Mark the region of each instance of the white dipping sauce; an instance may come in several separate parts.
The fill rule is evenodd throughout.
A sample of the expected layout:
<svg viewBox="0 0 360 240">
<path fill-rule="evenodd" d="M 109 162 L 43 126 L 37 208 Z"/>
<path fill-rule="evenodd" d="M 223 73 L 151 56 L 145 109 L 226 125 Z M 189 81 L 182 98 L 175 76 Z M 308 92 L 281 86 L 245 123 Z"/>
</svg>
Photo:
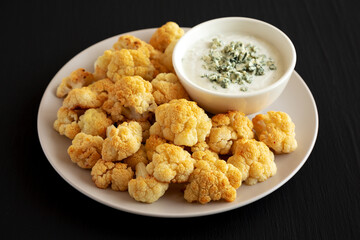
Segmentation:
<svg viewBox="0 0 360 240">
<path fill-rule="evenodd" d="M 201 87 L 215 92 L 234 93 L 241 93 L 240 87 L 245 86 L 249 89 L 245 92 L 252 92 L 267 87 L 279 79 L 283 73 L 283 66 L 279 55 L 275 48 L 269 44 L 257 38 L 239 33 L 231 33 L 225 35 L 221 34 L 201 39 L 194 43 L 186 52 L 182 60 L 183 67 L 186 75 L 192 82 Z M 216 83 L 214 83 L 205 77 L 200 77 L 206 74 L 214 73 L 211 71 L 207 70 L 202 66 L 206 63 L 201 59 L 204 55 L 208 55 L 212 40 L 212 39 L 217 38 L 222 41 L 223 45 L 227 45 L 232 41 L 239 41 L 246 45 L 247 44 L 255 45 L 258 49 L 258 54 L 265 54 L 267 58 L 271 58 L 274 62 L 276 66 L 277 70 L 269 70 L 267 67 L 264 75 L 253 76 L 253 81 L 250 83 L 245 83 L 241 85 L 237 83 L 231 83 L 227 88 L 223 88 Z"/>
</svg>

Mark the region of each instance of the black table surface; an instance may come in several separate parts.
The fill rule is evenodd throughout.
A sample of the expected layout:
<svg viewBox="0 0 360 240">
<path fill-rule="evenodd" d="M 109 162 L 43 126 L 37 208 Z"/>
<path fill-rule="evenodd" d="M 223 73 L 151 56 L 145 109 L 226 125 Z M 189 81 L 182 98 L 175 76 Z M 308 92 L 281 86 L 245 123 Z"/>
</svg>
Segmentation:
<svg viewBox="0 0 360 240">
<path fill-rule="evenodd" d="M 13 1 L 0 2 L 2 75 L 1 84 L 1 127 L 3 134 L 1 147 L 0 174 L 1 179 L 0 232 L 2 239 L 76 239 L 109 238 L 128 239 L 346 239 L 360 239 L 360 153 L 359 148 L 360 122 L 360 30 L 359 8 L 355 1 L 256 1 L 229 1 L 76 1 Z M 37 133 L 37 113 L 41 98 L 50 80 L 65 63 L 82 50 L 108 37 L 134 30 L 157 27 L 168 21 L 174 21 L 184 27 L 190 27 L 207 20 L 228 16 L 238 16 L 255 18 L 273 24 L 287 34 L 294 43 L 297 53 L 297 63 L 295 69 L 304 80 L 315 98 L 319 115 L 319 131 L 315 146 L 307 161 L 295 176 L 273 193 L 255 202 L 234 210 L 209 216 L 190 218 L 172 219 L 148 217 L 123 212 L 98 203 L 79 192 L 62 179 L 49 163 L 42 150 Z"/>
</svg>

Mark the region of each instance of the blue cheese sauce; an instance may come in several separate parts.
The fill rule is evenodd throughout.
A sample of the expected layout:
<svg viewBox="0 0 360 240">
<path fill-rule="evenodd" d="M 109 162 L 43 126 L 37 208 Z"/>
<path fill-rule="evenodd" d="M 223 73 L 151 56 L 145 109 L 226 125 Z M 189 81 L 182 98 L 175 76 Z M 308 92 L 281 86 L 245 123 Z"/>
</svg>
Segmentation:
<svg viewBox="0 0 360 240">
<path fill-rule="evenodd" d="M 190 47 L 184 55 L 182 61 L 185 72 L 189 79 L 199 86 L 212 91 L 228 93 L 251 92 L 267 87 L 279 79 L 283 73 L 283 69 L 279 55 L 274 47 L 259 39 L 251 36 L 235 33 L 237 34 L 216 35 L 209 38 L 199 40 Z"/>
</svg>

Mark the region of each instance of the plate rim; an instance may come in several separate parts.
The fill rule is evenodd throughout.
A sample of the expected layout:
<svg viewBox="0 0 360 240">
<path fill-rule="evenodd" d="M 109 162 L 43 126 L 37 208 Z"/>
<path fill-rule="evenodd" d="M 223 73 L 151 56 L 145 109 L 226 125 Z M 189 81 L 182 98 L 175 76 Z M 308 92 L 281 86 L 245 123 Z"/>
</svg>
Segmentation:
<svg viewBox="0 0 360 240">
<path fill-rule="evenodd" d="M 109 201 L 102 199 L 97 196 L 87 192 L 76 184 L 67 179 L 55 163 L 51 160 L 52 158 L 47 151 L 41 135 L 40 118 L 42 111 L 40 111 L 44 108 L 45 96 L 50 89 L 50 87 L 54 84 L 57 77 L 68 64 L 80 55 L 96 45 L 100 45 L 110 39 L 127 34 L 134 34 L 146 31 L 155 31 L 157 28 L 146 28 L 116 35 L 100 41 L 92 45 L 81 51 L 69 60 L 61 67 L 48 84 L 43 93 L 39 106 L 37 116 L 37 131 L 39 140 L 42 150 L 50 164 L 61 177 L 71 186 L 86 196 L 97 202 L 98 202 L 112 208 L 126 212 L 139 215 L 155 217 L 176 218 L 182 218 L 206 216 L 225 212 L 239 208 L 254 202 L 270 194 L 278 189 L 291 179 L 300 169 L 305 163 L 309 157 L 315 145 L 317 139 L 319 126 L 319 119 L 317 107 L 315 100 L 308 86 L 299 74 L 294 69 L 290 80 L 296 76 L 310 97 L 310 101 L 314 111 L 315 127 L 312 137 L 312 141 L 301 161 L 290 174 L 273 187 L 237 205 L 230 205 L 226 207 L 205 212 L 185 213 L 167 213 L 151 213 L 133 209 L 122 208 Z M 187 30 L 188 28 L 183 28 Z"/>
</svg>

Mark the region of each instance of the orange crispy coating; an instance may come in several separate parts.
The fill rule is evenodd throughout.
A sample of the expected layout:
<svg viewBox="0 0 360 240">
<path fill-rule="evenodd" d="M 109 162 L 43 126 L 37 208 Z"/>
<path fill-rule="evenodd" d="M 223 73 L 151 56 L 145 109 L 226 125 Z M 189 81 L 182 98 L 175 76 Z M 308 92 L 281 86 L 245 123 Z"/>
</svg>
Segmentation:
<svg viewBox="0 0 360 240">
<path fill-rule="evenodd" d="M 258 182 L 262 182 L 266 180 L 270 177 L 276 174 L 277 169 L 276 165 L 274 161 L 274 155 L 266 145 L 262 142 L 258 141 L 254 139 L 247 139 L 243 138 L 235 142 L 232 149 L 234 155 L 229 158 L 227 162 L 233 165 L 239 169 L 242 173 L 242 180 L 248 185 L 253 185 Z"/>
<path fill-rule="evenodd" d="M 101 157 L 101 151 L 103 142 L 102 138 L 98 136 L 94 136 L 83 133 L 78 133 L 75 137 L 72 142 L 72 144 L 67 151 L 72 161 L 78 165 L 79 167 L 87 169 L 91 169 L 95 164 Z"/>
<path fill-rule="evenodd" d="M 91 135 L 96 136 L 100 136 L 103 138 L 107 137 L 106 136 L 106 131 L 107 127 L 113 124 L 112 120 L 108 118 L 104 111 L 98 108 L 96 109 L 90 109 L 86 110 L 84 114 L 79 118 L 79 128 L 80 126 L 82 132 Z"/>
<path fill-rule="evenodd" d="M 192 146 L 199 142 L 203 142 L 210 132 L 211 126 L 211 121 L 202 108 L 198 107 L 195 102 L 184 99 L 176 99 L 161 105 L 155 110 L 155 115 L 156 121 L 150 129 L 150 134 L 159 136 L 173 142 L 177 145 Z"/>
<path fill-rule="evenodd" d="M 182 37 L 184 33 L 183 29 L 180 28 L 177 23 L 173 22 L 168 22 L 162 26 L 156 30 L 156 31 L 152 36 L 149 43 L 156 49 L 161 50 L 159 51 L 164 52 L 165 50 L 171 42 L 178 39 Z"/>
<path fill-rule="evenodd" d="M 61 83 L 58 87 L 56 93 L 57 97 L 65 97 L 72 89 L 79 88 L 86 86 L 90 84 L 95 81 L 94 77 L 92 73 L 88 72 L 83 68 L 80 68 L 70 73 L 70 75 L 64 78 L 63 78 Z"/>
<path fill-rule="evenodd" d="M 152 203 L 156 201 L 163 196 L 166 190 L 168 189 L 169 185 L 168 183 L 161 182 L 157 180 L 152 176 L 147 173 L 145 165 L 142 161 L 136 165 L 136 178 L 129 181 L 128 185 L 128 189 L 129 195 L 137 201 L 148 203 Z"/>
<path fill-rule="evenodd" d="M 287 153 L 294 151 L 297 147 L 297 142 L 295 138 L 295 125 L 292 121 L 289 115 L 283 112 L 270 111 L 266 114 L 260 114 L 256 115 L 253 119 L 254 128 L 259 139 L 272 149 L 273 149 L 276 154 Z"/>
<path fill-rule="evenodd" d="M 146 150 L 144 145 L 141 145 L 141 146 L 137 152 L 125 159 L 124 158 L 124 163 L 125 163 L 129 166 L 134 170 L 135 170 L 136 165 L 140 162 L 144 163 L 145 165 L 148 164 L 148 158 L 147 160 Z"/>
<path fill-rule="evenodd" d="M 118 76 L 120 77 L 125 76 L 133 76 L 137 75 L 147 80 L 151 80 L 153 77 L 155 69 L 150 61 L 149 56 L 144 53 L 145 52 L 140 50 L 126 49 L 121 49 L 121 50 L 113 52 L 111 60 L 107 67 L 107 77 L 108 77 L 115 82 L 115 77 Z"/>
<path fill-rule="evenodd" d="M 117 42 L 113 45 L 113 49 L 115 50 L 128 49 L 138 50 L 139 49 L 145 53 L 148 57 L 151 55 L 154 50 L 154 48 L 149 44 L 134 36 L 130 35 L 122 35 L 124 36 L 120 36 Z"/>
<path fill-rule="evenodd" d="M 218 114 L 212 117 L 212 128 L 209 137 L 207 138 L 207 142 L 212 150 L 220 154 L 228 154 L 234 141 L 238 139 L 245 138 L 249 139 L 254 138 L 253 127 L 251 120 L 246 117 L 245 114 L 239 111 L 230 111 L 225 114 Z"/>
<path fill-rule="evenodd" d="M 107 76 L 107 69 L 110 62 L 112 58 L 112 56 L 114 52 L 110 50 L 106 50 L 105 52 L 104 50 L 104 54 L 98 57 L 94 64 L 95 71 L 94 72 L 94 77 L 96 80 L 100 80 L 106 78 Z"/>
<path fill-rule="evenodd" d="M 182 149 L 181 147 L 172 144 L 164 143 L 157 146 L 153 155 L 152 160 L 146 167 L 147 172 L 155 177 L 159 181 L 168 183 L 173 182 L 181 183 L 187 181 L 194 168 L 195 161 L 188 152 Z"/>
<path fill-rule="evenodd" d="M 174 99 L 185 99 L 189 100 L 190 99 L 187 93 L 181 84 L 179 80 L 175 74 L 171 73 L 161 73 L 156 76 L 156 78 L 151 81 L 151 83 L 153 87 L 153 95 L 155 99 L 156 104 L 160 105 L 164 103 L 167 103 Z"/>
<path fill-rule="evenodd" d="M 184 192 L 184 198 L 189 202 L 198 202 L 202 204 L 205 204 L 211 201 L 214 201 L 222 199 L 229 202 L 234 201 L 236 197 L 236 190 L 241 184 L 241 172 L 233 166 L 231 164 L 227 164 L 225 161 L 212 158 L 212 156 L 209 152 L 210 155 L 206 156 L 201 156 L 207 160 L 198 160 L 195 164 L 195 169 L 190 176 L 189 181 Z M 196 152 L 196 155 L 198 155 L 202 152 Z"/>
<path fill-rule="evenodd" d="M 81 111 L 73 110 L 64 107 L 60 107 L 57 113 L 57 118 L 54 123 L 53 125 L 54 129 L 60 133 L 62 135 L 64 135 L 72 140 L 81 130 L 78 124 L 79 117 L 82 113 Z"/>
<path fill-rule="evenodd" d="M 140 125 L 134 121 L 129 122 L 125 122 L 117 127 L 112 126 L 114 125 L 109 126 L 107 130 L 107 137 L 104 141 L 102 151 L 102 156 L 103 160 L 108 161 L 119 161 L 124 159 L 130 156 L 138 151 L 141 145 L 142 135 L 142 130 Z"/>
<path fill-rule="evenodd" d="M 88 87 L 81 87 L 83 88 L 74 89 L 69 92 L 67 96 L 64 100 L 63 102 L 63 106 L 69 109 L 83 109 L 96 108 L 101 107 L 102 103 L 98 98 L 97 94 L 94 92 Z"/>
<path fill-rule="evenodd" d="M 99 159 L 94 166 L 91 171 L 92 180 L 98 188 L 102 188 L 104 189 L 111 185 L 112 190 L 119 191 L 125 191 L 128 189 L 128 185 L 129 181 L 133 178 L 134 174 L 131 168 L 126 165 L 127 164 L 117 162 L 117 163 L 112 162 L 108 162 L 101 159 Z"/>
<path fill-rule="evenodd" d="M 152 161 L 152 157 L 154 153 L 157 146 L 159 145 L 167 142 L 166 140 L 156 135 L 150 135 L 150 136 L 146 141 L 145 147 L 146 149 L 147 157 L 149 161 Z"/>
</svg>

